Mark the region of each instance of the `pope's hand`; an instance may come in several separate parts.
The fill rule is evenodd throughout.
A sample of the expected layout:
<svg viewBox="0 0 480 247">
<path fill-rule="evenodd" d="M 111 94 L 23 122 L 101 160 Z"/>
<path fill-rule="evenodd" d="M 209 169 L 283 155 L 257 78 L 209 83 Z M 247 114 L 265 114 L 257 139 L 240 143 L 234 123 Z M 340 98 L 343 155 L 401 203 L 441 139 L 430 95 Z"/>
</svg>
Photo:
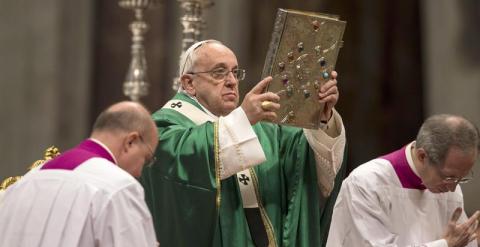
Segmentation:
<svg viewBox="0 0 480 247">
<path fill-rule="evenodd" d="M 276 113 L 274 112 L 280 108 L 280 104 L 278 104 L 280 98 L 277 94 L 270 92 L 263 93 L 268 85 L 271 81 L 273 77 L 266 77 L 251 89 L 250 93 L 247 93 L 241 105 L 242 108 L 247 116 L 247 117 L 252 125 L 260 121 L 265 120 L 272 121 L 276 119 L 277 117 Z"/>
<path fill-rule="evenodd" d="M 336 104 L 339 98 L 339 92 L 337 86 L 337 79 L 336 81 L 337 75 L 338 75 L 336 71 L 332 71 L 331 74 L 331 79 L 329 80 L 324 84 L 323 84 L 318 93 L 319 103 L 324 103 L 325 105 L 323 112 L 321 113 L 320 120 L 323 121 L 328 121 L 332 115 L 332 110 L 333 108 Z"/>
</svg>

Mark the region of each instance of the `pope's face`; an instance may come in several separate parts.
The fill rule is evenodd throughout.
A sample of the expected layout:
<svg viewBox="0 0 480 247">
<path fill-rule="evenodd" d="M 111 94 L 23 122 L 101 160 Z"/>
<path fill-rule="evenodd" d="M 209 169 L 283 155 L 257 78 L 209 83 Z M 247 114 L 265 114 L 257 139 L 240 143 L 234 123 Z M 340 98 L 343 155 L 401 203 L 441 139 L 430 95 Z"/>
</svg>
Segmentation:
<svg viewBox="0 0 480 247">
<path fill-rule="evenodd" d="M 195 74 L 189 74 L 182 76 L 182 81 L 189 80 L 189 83 L 183 82 L 184 88 L 187 93 L 195 97 L 204 107 L 217 116 L 223 116 L 227 115 L 237 107 L 239 102 L 238 81 L 231 71 L 238 68 L 237 58 L 232 51 L 223 45 L 216 43 L 206 43 L 197 49 L 196 54 L 196 61 L 191 72 Z M 210 71 L 223 70 L 230 71 L 223 79 L 215 79 Z M 208 72 L 206 73 L 197 73 L 199 72 Z"/>
</svg>

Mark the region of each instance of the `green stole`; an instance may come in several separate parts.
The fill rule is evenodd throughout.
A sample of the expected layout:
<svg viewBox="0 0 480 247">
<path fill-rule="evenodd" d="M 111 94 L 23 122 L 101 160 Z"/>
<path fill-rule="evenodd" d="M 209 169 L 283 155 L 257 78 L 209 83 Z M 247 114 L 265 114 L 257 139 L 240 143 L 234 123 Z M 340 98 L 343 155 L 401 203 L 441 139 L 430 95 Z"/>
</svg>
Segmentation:
<svg viewBox="0 0 480 247">
<path fill-rule="evenodd" d="M 236 175 L 220 181 L 218 166 L 218 128 L 216 123 L 208 122 L 198 125 L 188 118 L 175 110 L 165 107 L 152 114 L 158 128 L 159 144 L 156 150 L 157 162 L 151 167 L 145 168 L 141 178 L 145 191 L 145 198 L 153 217 L 157 236 L 161 246 L 240 246 L 253 246 L 244 212 Z M 344 163 L 336 178 L 334 189 L 329 198 L 322 198 L 317 186 L 314 154 L 304 136 L 302 129 L 262 122 L 253 126 L 267 158 L 265 162 L 251 169 L 254 173 L 261 206 L 268 219 L 269 231 L 275 240 L 270 242 L 272 246 L 325 246 L 334 205 L 345 171 Z M 197 108 L 202 109 L 198 103 L 182 93 L 177 93 L 173 99 L 189 103 Z M 180 105 L 171 106 L 175 108 Z"/>
</svg>

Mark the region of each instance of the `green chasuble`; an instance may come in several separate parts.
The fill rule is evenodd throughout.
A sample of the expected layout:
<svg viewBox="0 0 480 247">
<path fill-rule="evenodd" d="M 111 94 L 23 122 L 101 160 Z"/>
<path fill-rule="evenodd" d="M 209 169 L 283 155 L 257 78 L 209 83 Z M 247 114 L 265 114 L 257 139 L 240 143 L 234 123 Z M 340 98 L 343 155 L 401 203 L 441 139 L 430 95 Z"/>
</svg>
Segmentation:
<svg viewBox="0 0 480 247">
<path fill-rule="evenodd" d="M 253 246 L 243 208 L 241 195 L 235 175 L 220 181 L 219 177 L 218 138 L 218 123 L 208 122 L 198 125 L 174 109 L 163 108 L 152 115 L 158 128 L 159 144 L 156 150 L 157 163 L 150 167 L 145 167 L 141 180 L 144 187 L 146 200 L 153 216 L 157 237 L 162 247 L 221 246 Z M 250 169 L 257 186 L 257 195 L 270 240 L 270 246 L 325 246 L 333 208 L 345 171 L 343 164 L 336 178 L 334 189 L 329 198 L 322 198 L 317 183 L 314 153 L 310 147 L 301 129 L 262 122 L 252 126 L 268 160 Z M 191 104 L 200 109 L 198 103 L 182 93 L 178 93 L 174 98 Z M 171 108 L 182 106 L 178 103 Z"/>
</svg>

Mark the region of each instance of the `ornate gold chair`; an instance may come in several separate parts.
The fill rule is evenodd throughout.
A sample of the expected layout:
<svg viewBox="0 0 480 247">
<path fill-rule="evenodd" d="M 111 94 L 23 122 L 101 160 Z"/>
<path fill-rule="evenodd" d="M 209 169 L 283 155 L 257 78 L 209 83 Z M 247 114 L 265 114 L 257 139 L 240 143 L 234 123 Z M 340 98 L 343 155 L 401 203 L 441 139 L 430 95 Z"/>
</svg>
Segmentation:
<svg viewBox="0 0 480 247">
<path fill-rule="evenodd" d="M 52 147 L 47 148 L 44 155 L 44 159 L 38 160 L 33 163 L 28 169 L 29 171 L 41 165 L 47 161 L 51 159 L 52 159 L 60 154 L 59 149 L 54 146 L 50 146 Z M 0 192 L 6 190 L 9 186 L 13 184 L 20 179 L 21 179 L 22 176 L 12 176 L 14 177 L 9 177 L 4 180 L 0 185 Z"/>
</svg>

